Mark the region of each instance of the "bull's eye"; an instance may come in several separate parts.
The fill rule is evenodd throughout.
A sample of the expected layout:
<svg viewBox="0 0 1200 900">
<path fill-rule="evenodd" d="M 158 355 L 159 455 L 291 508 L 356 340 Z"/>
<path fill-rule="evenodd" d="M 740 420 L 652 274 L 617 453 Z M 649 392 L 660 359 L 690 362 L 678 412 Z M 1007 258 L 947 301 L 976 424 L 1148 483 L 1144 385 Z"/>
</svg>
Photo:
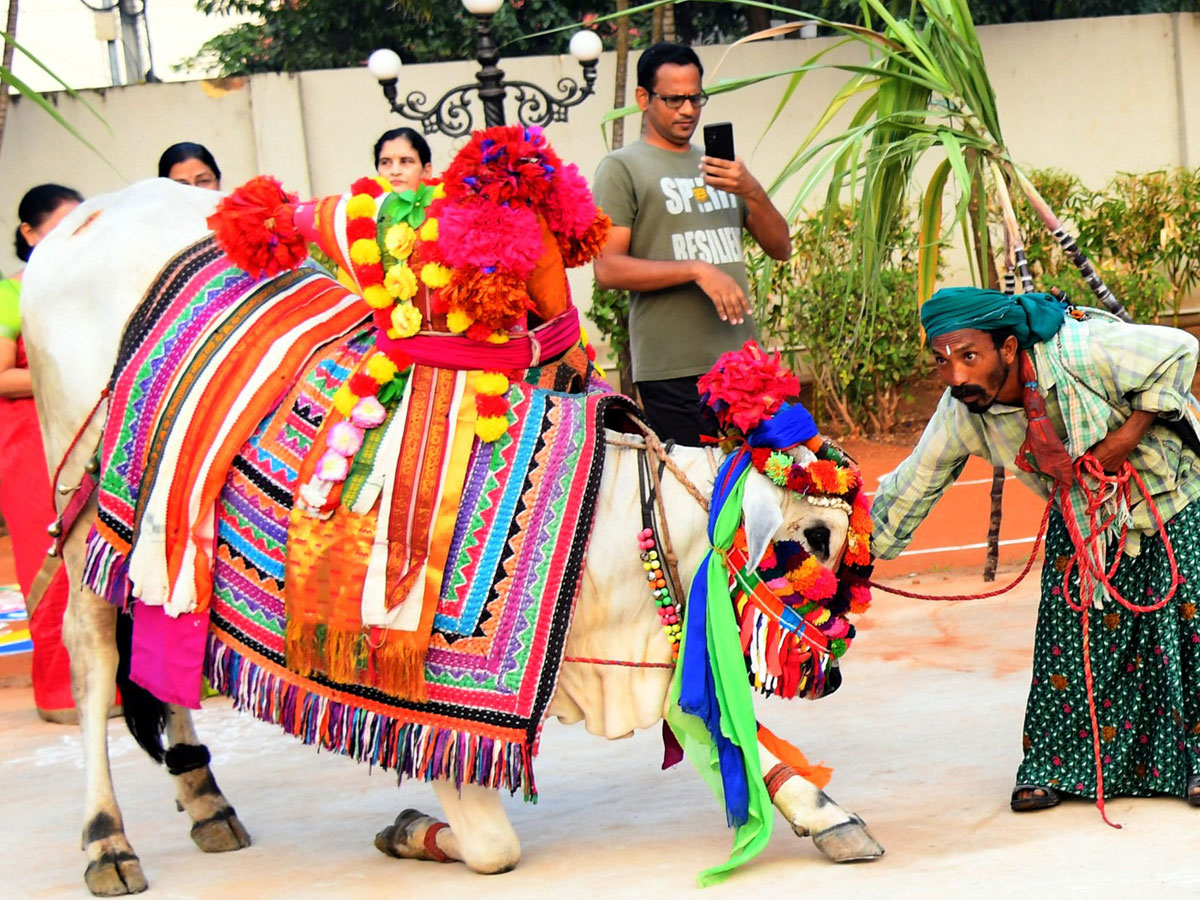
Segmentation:
<svg viewBox="0 0 1200 900">
<path fill-rule="evenodd" d="M 808 549 L 820 559 L 827 560 L 830 556 L 830 546 L 831 530 L 825 525 L 814 525 L 803 529 L 803 535 Z"/>
</svg>

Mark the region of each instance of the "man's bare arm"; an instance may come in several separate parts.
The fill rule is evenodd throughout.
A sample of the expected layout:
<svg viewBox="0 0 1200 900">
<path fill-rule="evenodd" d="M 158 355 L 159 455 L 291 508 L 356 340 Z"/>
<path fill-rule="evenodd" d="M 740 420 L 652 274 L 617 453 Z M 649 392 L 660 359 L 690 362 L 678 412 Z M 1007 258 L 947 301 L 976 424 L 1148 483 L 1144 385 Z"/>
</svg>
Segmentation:
<svg viewBox="0 0 1200 900">
<path fill-rule="evenodd" d="M 721 319 L 739 325 L 750 311 L 749 302 L 737 281 L 715 266 L 700 260 L 647 260 L 634 257 L 628 254 L 632 229 L 614 226 L 611 230 L 605 248 L 593 262 L 595 281 L 603 289 L 615 289 L 641 292 L 656 291 L 692 282 L 696 283 L 712 301 Z"/>
<path fill-rule="evenodd" d="M 749 172 L 741 158 L 731 161 L 704 156 L 700 165 L 706 183 L 713 187 L 741 196 L 745 200 L 747 210 L 746 227 L 757 242 L 768 255 L 777 260 L 783 261 L 789 259 L 792 249 L 788 225 L 782 214 L 776 209 L 762 185 Z"/>
</svg>

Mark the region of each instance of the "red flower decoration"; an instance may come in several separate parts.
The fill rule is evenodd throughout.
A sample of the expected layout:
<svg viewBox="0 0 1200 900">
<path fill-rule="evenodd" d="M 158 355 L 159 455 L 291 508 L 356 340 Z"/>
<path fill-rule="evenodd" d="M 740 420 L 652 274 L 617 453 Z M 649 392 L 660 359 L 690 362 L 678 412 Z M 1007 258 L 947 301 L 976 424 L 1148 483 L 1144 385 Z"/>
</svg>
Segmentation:
<svg viewBox="0 0 1200 900">
<path fill-rule="evenodd" d="M 219 245 L 233 263 L 255 277 L 270 276 L 295 268 L 307 257 L 307 242 L 296 226 L 293 218 L 297 195 L 285 192 L 279 180 L 269 176 L 257 176 L 221 200 L 213 214 L 206 219 Z"/>
<path fill-rule="evenodd" d="M 374 378 L 364 372 L 360 372 L 355 374 L 349 379 L 348 386 L 351 391 L 359 397 L 372 396 L 376 393 L 378 386 Z"/>
<path fill-rule="evenodd" d="M 723 426 L 733 425 L 745 433 L 775 413 L 788 398 L 798 395 L 800 387 L 798 379 L 782 362 L 778 353 L 768 354 L 752 339 L 739 351 L 723 354 L 710 371 L 699 379 L 698 388 L 702 398 L 714 411 Z"/>
<path fill-rule="evenodd" d="M 366 217 L 359 217 L 348 220 L 346 231 L 348 242 L 352 244 L 355 240 L 364 239 L 369 239 L 374 240 L 377 236 L 377 226 L 373 219 Z"/>
<path fill-rule="evenodd" d="M 503 395 L 496 396 L 480 394 L 476 394 L 475 403 L 477 412 L 481 417 L 494 416 L 502 416 L 508 411 L 509 405 L 507 397 Z"/>
<path fill-rule="evenodd" d="M 353 182 L 351 186 L 351 194 L 366 194 L 373 198 L 379 197 L 383 192 L 383 187 L 373 178 L 364 176 Z"/>
</svg>

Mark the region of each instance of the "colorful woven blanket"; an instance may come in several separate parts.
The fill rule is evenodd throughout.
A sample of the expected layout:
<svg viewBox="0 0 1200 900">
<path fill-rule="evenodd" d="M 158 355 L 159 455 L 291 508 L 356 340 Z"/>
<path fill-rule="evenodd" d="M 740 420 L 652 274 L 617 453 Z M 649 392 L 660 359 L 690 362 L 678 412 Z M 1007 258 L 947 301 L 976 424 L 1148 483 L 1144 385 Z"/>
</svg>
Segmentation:
<svg viewBox="0 0 1200 900">
<path fill-rule="evenodd" d="M 218 507 L 215 585 L 206 671 L 214 687 L 260 717 L 309 742 L 397 771 L 400 777 L 448 778 L 537 797 L 532 765 L 544 713 L 555 689 L 564 644 L 580 582 L 603 462 L 603 420 L 607 410 L 628 407 L 628 400 L 610 393 L 568 394 L 536 385 L 562 386 L 563 369 L 533 370 L 509 392 L 512 425 L 495 444 L 476 443 L 469 456 L 459 512 L 446 554 L 441 593 L 424 667 L 427 700 L 400 699 L 374 687 L 372 632 L 354 621 L 374 525 L 373 514 L 353 511 L 362 476 L 371 462 L 358 463 L 323 544 L 340 552 L 324 552 L 310 572 L 325 586 L 324 611 L 337 626 L 327 632 L 351 636 L 307 659 L 303 676 L 288 668 L 284 587 L 295 550 L 288 527 L 301 464 L 330 408 L 332 394 L 366 352 L 371 338 L 362 335 L 352 338 L 300 382 L 277 412 L 265 420 L 234 464 Z M 322 527 L 309 520 L 304 526 L 306 542 Z"/>
<path fill-rule="evenodd" d="M 94 591 L 122 603 L 133 593 L 144 604 L 166 607 L 172 616 L 203 609 L 211 589 L 212 516 L 215 499 L 233 457 L 266 413 L 275 407 L 317 349 L 351 330 L 365 315 L 358 298 L 315 269 L 303 269 L 260 281 L 233 267 L 209 237 L 179 253 L 151 287 L 126 329 L 110 386 L 110 401 L 100 456 L 99 513 L 88 543 L 85 580 Z"/>
</svg>

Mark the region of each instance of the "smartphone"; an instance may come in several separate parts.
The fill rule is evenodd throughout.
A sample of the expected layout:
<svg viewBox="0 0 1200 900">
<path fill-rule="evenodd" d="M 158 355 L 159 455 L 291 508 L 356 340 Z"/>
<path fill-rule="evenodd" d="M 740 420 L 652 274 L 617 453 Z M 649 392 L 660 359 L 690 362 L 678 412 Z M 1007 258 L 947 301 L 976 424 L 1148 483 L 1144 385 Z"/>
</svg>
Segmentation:
<svg viewBox="0 0 1200 900">
<path fill-rule="evenodd" d="M 705 155 L 709 157 L 731 160 L 735 160 L 732 122 L 722 122 L 704 125 L 703 131 Z"/>
</svg>

